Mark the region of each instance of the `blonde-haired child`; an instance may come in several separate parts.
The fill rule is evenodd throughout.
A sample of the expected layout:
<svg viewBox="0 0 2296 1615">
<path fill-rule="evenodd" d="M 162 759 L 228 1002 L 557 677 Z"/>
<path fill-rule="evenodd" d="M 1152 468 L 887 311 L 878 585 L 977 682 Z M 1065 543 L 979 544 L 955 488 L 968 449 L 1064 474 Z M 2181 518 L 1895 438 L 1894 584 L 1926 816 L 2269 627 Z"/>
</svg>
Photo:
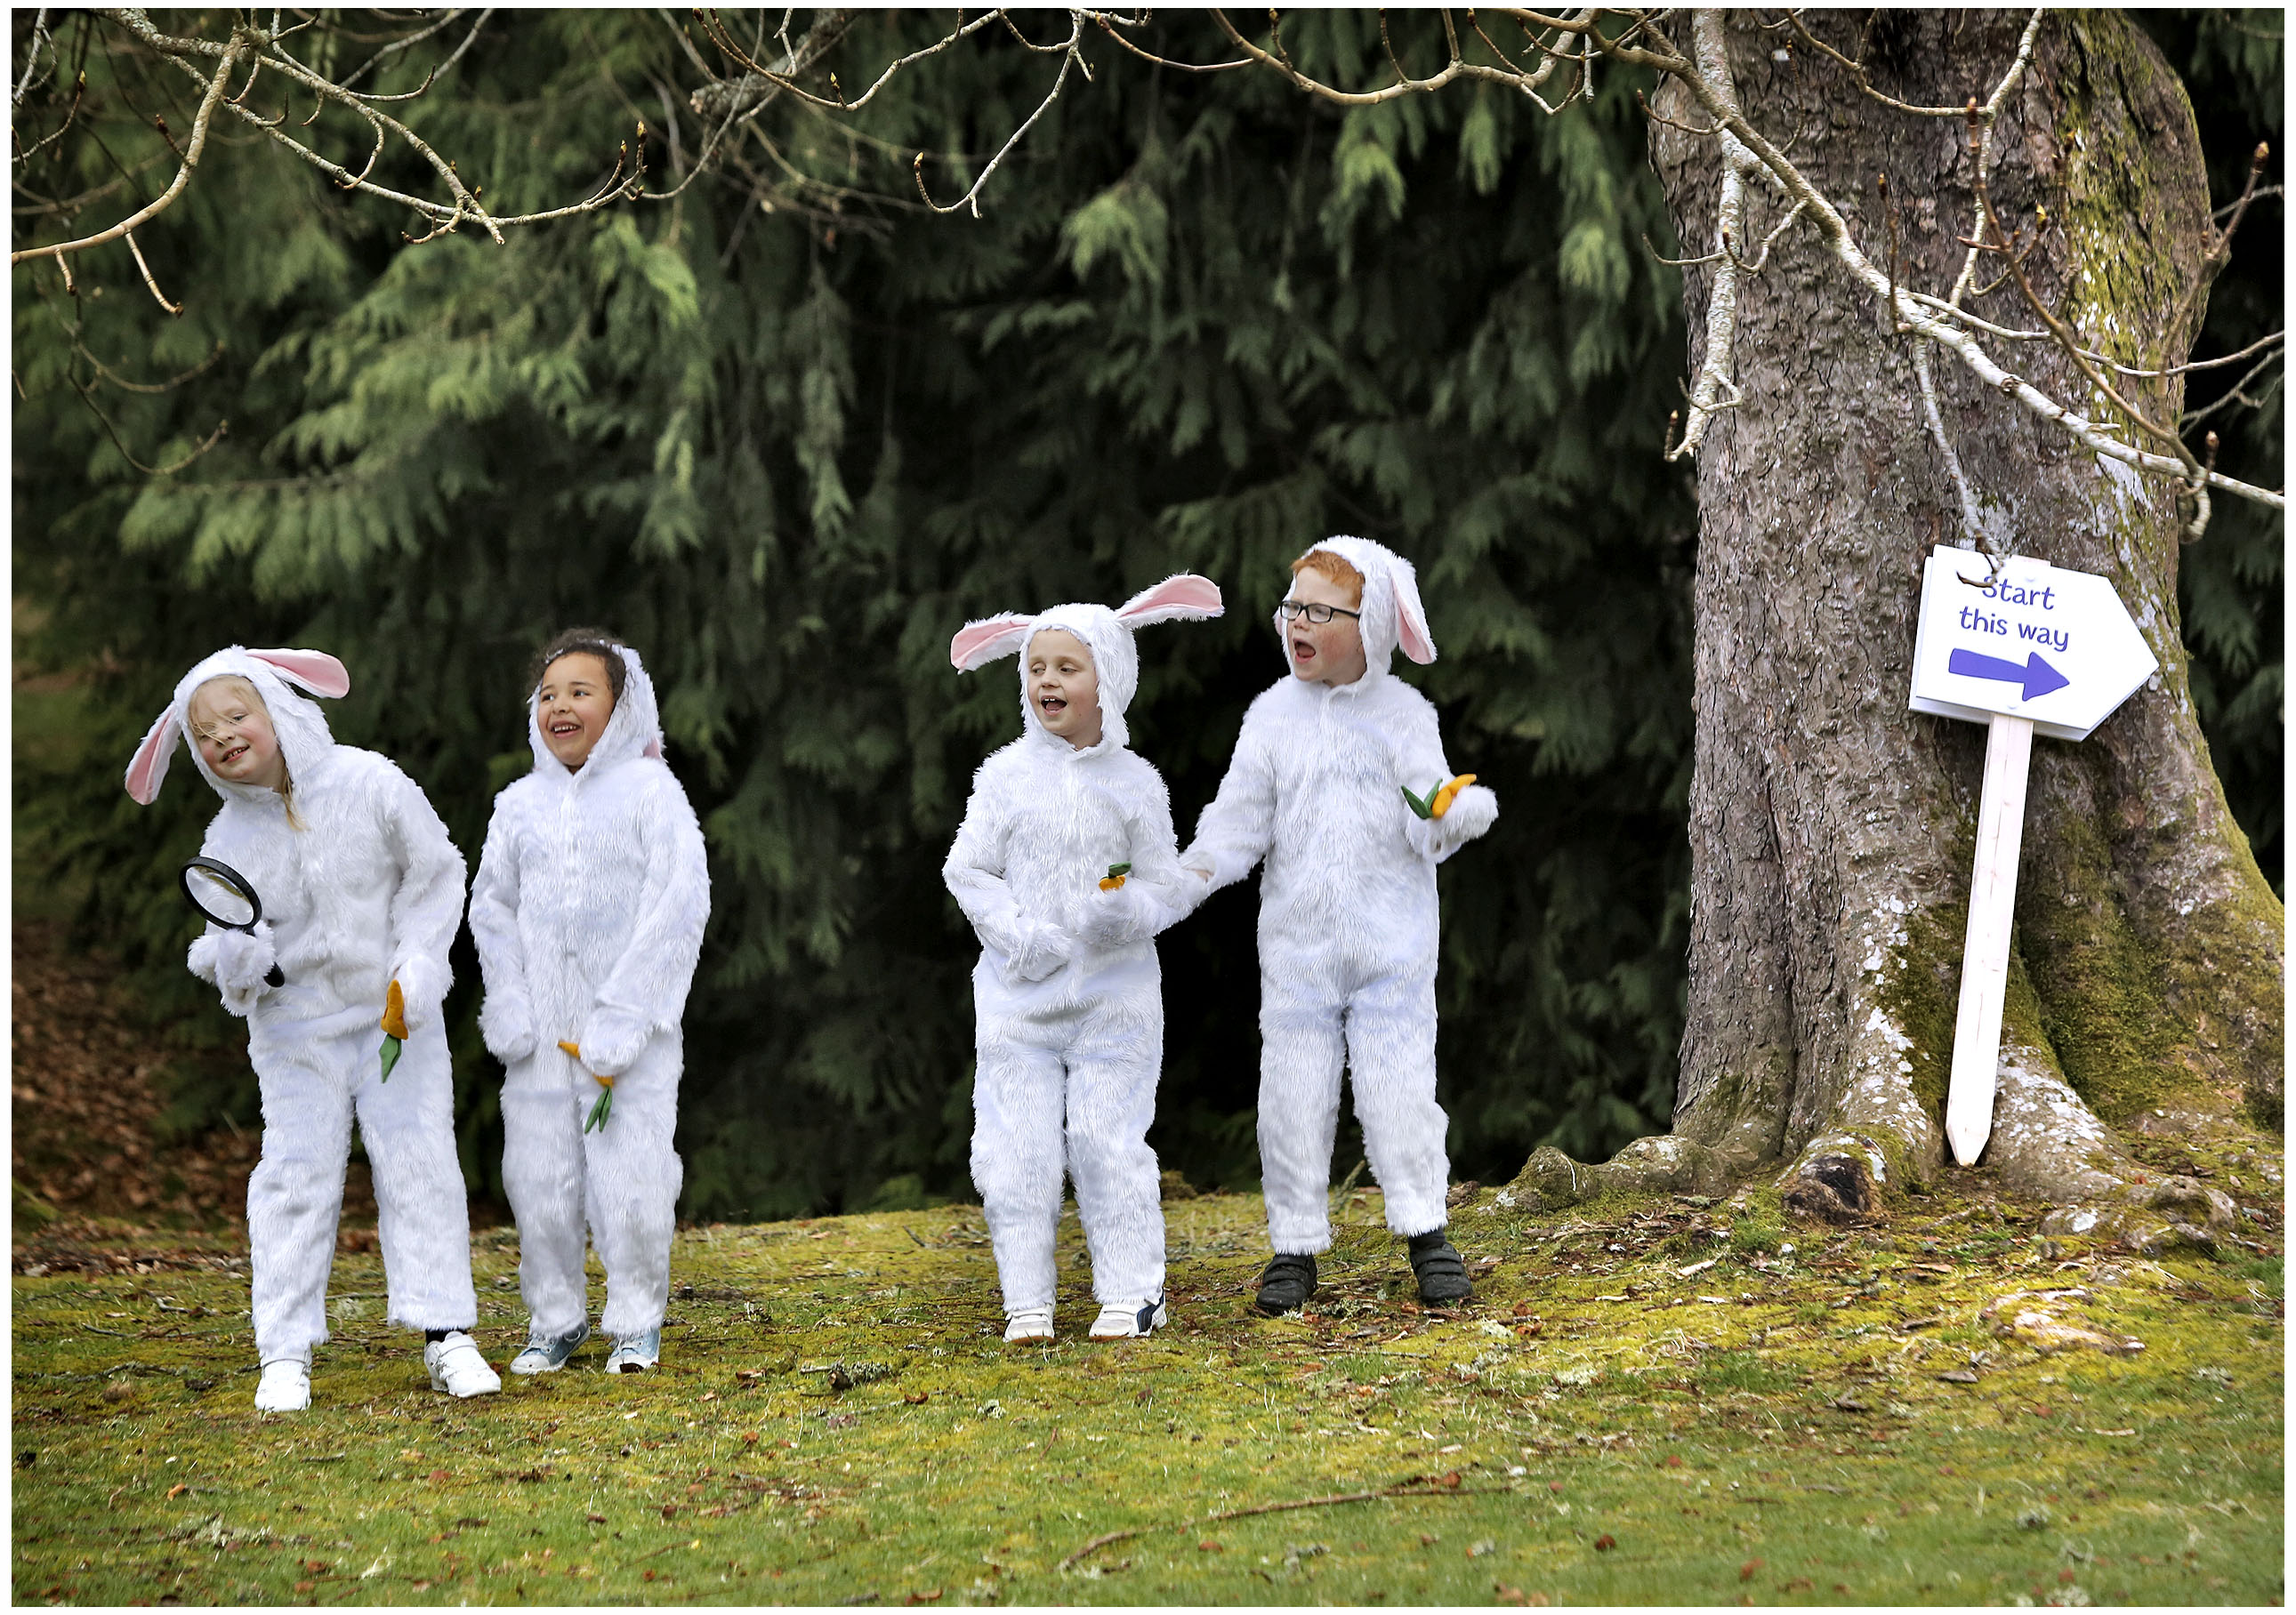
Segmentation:
<svg viewBox="0 0 2296 1615">
<path fill-rule="evenodd" d="M 1183 574 L 1143 593 L 1115 611 L 1094 604 L 1066 604 L 1033 617 L 1009 614 L 966 625 L 952 640 L 952 664 L 962 672 L 1020 653 L 1023 734 L 983 762 L 943 874 L 982 944 L 975 971 L 976 1062 L 972 1169 L 990 1231 L 1011 1342 L 1053 1338 L 1054 1252 L 1064 1172 L 1073 1178 L 1101 1310 L 1089 1332 L 1095 1340 L 1144 1336 L 1166 1322 L 1164 1234 L 1156 1156 L 1146 1142 L 1161 1063 L 1162 1003 L 1153 936 L 1185 910 L 1168 794 L 1156 768 L 1128 749 L 1124 713 L 1138 681 L 1133 629 L 1152 622 L 1218 617 L 1220 594 L 1209 580 Z"/>
<path fill-rule="evenodd" d="M 253 1326 L 261 1375 L 254 1403 L 258 1411 L 297 1412 L 309 1406 L 311 1349 L 328 1338 L 325 1301 L 354 1119 L 371 1162 L 391 1322 L 425 1332 L 424 1360 L 433 1388 L 461 1398 L 499 1390 L 499 1381 L 470 1337 L 477 1315 L 470 1267 L 467 1205 L 453 1128 L 452 1073 L 439 1009 L 452 980 L 447 954 L 461 920 L 464 864 L 422 791 L 385 757 L 334 742 L 320 709 L 289 686 L 334 698 L 349 687 L 342 664 L 321 652 L 231 648 L 207 658 L 186 674 L 127 768 L 126 788 L 142 804 L 155 799 L 178 736 L 188 737 L 196 766 L 225 803 L 209 825 L 201 851 L 247 877 L 263 906 L 252 932 L 211 925 L 190 947 L 188 967 L 219 988 L 226 1009 L 245 1020 L 263 1107 L 262 1154 L 247 1190 Z M 393 985 L 404 999 L 405 1050 L 384 1080 L 383 1022 Z"/>
<path fill-rule="evenodd" d="M 497 796 L 470 905 L 486 988 L 480 1029 L 504 1066 L 504 1183 L 520 1234 L 521 1294 L 530 1314 L 529 1342 L 509 1366 L 521 1375 L 558 1371 L 589 1334 L 585 1266 L 586 1220 L 608 1276 L 602 1325 L 613 1340 L 607 1372 L 638 1373 L 657 1365 L 683 1166 L 675 1148 L 684 1012 L 709 913 L 709 889 L 703 833 L 680 784 L 664 762 L 655 691 L 636 652 L 598 629 L 573 628 L 545 644 L 532 670 L 527 715 L 535 767 Z"/>
</svg>

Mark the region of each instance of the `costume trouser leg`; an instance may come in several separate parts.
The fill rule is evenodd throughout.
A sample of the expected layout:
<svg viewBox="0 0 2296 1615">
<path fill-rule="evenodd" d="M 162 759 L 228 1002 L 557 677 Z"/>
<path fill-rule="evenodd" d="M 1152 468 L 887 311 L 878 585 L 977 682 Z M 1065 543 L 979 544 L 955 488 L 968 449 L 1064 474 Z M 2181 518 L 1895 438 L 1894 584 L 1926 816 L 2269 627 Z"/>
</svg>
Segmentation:
<svg viewBox="0 0 2296 1615">
<path fill-rule="evenodd" d="M 1387 1225 L 1405 1237 L 1443 1227 L 1447 1220 L 1447 1117 L 1436 1099 L 1436 1016 L 1432 971 L 1386 976 L 1359 990 L 1349 1001 L 1346 1019 L 1348 1057 L 1355 1111 L 1362 1126 L 1369 1166 L 1382 1191 Z"/>
<path fill-rule="evenodd" d="M 390 1083 L 379 1078 L 380 1030 L 369 1025 L 330 1036 L 316 1036 L 294 1027 L 252 1026 L 250 1054 L 257 1070 L 265 1123 L 262 1158 L 250 1180 L 248 1201 L 255 1336 L 259 1360 L 298 1356 L 326 1339 L 325 1292 L 334 1250 L 354 1114 L 366 1143 L 376 1194 L 390 1322 L 412 1328 L 470 1328 L 477 1318 L 470 1268 L 467 1201 L 453 1135 L 451 1070 L 442 1029 L 434 1027 L 409 1041 Z"/>
<path fill-rule="evenodd" d="M 1161 1053 L 1160 1014 L 1152 1020 L 1095 1026 L 1077 1038 L 1068 1053 L 1066 1087 L 1066 1154 L 1091 1258 L 1095 1298 L 1103 1305 L 1140 1302 L 1162 1296 L 1165 1278 L 1165 1234 L 1158 1160 L 1144 1137 L 1153 1119 Z"/>
<path fill-rule="evenodd" d="M 561 1057 L 554 1052 L 520 1062 L 506 1081 L 501 1100 L 504 1135 L 504 1180 L 519 1236 L 521 1291 L 536 1334 L 558 1339 L 586 1324 L 584 1117 L 590 1103 L 570 1087 Z"/>
<path fill-rule="evenodd" d="M 1002 1037 L 982 1036 L 977 1039 L 971 1172 L 982 1201 L 1006 1313 L 1053 1305 L 1055 1285 L 1055 1243 L 1063 1174 L 1064 1062 L 1054 1051 Z"/>
<path fill-rule="evenodd" d="M 658 1035 L 635 1065 L 617 1079 L 611 1115 L 601 1127 L 585 1135 L 584 1124 L 599 1094 L 597 1084 L 570 1087 L 565 1061 L 553 1051 L 529 1058 L 506 1082 L 502 1100 L 505 1133 L 504 1182 L 520 1235 L 521 1293 L 537 1334 L 562 1338 L 586 1323 L 586 1221 L 609 1281 L 602 1328 L 619 1339 L 659 1326 L 667 1310 L 669 1257 L 683 1167 L 673 1144 L 683 1049 L 678 1040 Z"/>
<path fill-rule="evenodd" d="M 682 1162 L 674 1147 L 677 1095 L 682 1067 L 682 1041 L 675 1036 L 657 1033 L 637 1062 L 617 1080 L 611 1115 L 600 1127 L 584 1135 L 588 1213 L 594 1238 L 608 1282 L 601 1326 L 612 1338 L 626 1339 L 660 1326 L 666 1312 L 677 1197 L 682 1187 Z"/>
<path fill-rule="evenodd" d="M 1272 1249 L 1282 1254 L 1316 1254 L 1332 1244 L 1328 1211 L 1330 1163 L 1335 1137 L 1344 1051 L 1340 1005 L 1294 999 L 1273 980 L 1263 976 L 1261 1021 L 1262 1050 L 1258 1119 L 1263 1190 Z"/>
</svg>

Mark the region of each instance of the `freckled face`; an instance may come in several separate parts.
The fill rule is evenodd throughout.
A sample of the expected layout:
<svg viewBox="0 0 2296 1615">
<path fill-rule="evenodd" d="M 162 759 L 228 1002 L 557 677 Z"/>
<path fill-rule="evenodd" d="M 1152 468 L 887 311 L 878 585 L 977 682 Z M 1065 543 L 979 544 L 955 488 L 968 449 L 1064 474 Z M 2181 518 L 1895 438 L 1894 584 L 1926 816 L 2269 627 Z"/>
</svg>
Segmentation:
<svg viewBox="0 0 2296 1615">
<path fill-rule="evenodd" d="M 607 668 L 600 657 L 586 652 L 570 652 L 554 660 L 545 670 L 537 695 L 537 721 L 549 751 L 570 771 L 578 770 L 586 761 L 613 710 L 614 699 Z"/>
<path fill-rule="evenodd" d="M 1285 641 L 1294 675 L 1304 681 L 1344 685 L 1362 677 L 1368 666 L 1357 619 L 1335 614 L 1329 623 L 1311 624 L 1303 614 L 1285 625 Z M 1328 605 L 1346 611 L 1359 609 L 1359 600 L 1349 588 L 1315 571 L 1296 573 L 1288 598 L 1305 603 Z"/>
<path fill-rule="evenodd" d="M 1098 743 L 1102 736 L 1096 669 L 1088 649 L 1073 635 L 1063 629 L 1049 628 L 1037 633 L 1028 644 L 1026 678 L 1030 706 L 1046 730 L 1082 750 Z"/>
<path fill-rule="evenodd" d="M 276 790 L 286 781 L 285 767 L 266 709 L 241 680 L 217 678 L 202 684 L 187 704 L 187 716 L 202 758 L 217 775 L 232 783 Z"/>
</svg>

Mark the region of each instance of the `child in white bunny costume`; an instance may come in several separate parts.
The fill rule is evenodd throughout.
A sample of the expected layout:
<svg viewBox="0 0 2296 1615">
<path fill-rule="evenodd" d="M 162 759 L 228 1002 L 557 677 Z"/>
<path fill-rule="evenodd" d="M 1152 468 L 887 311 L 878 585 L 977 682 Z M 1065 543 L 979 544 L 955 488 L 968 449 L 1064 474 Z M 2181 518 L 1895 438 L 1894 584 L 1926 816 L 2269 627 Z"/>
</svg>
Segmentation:
<svg viewBox="0 0 2296 1615">
<path fill-rule="evenodd" d="M 289 687 L 337 698 L 349 688 L 343 664 L 321 652 L 233 647 L 209 657 L 186 674 L 131 762 L 124 783 L 140 804 L 155 799 L 179 735 L 225 804 L 209 825 L 201 851 L 247 876 L 263 905 L 252 934 L 210 925 L 189 949 L 190 970 L 219 988 L 226 1008 L 246 1020 L 264 1119 L 261 1158 L 250 1179 L 247 1202 L 255 1344 L 263 1371 L 255 1402 L 259 1411 L 297 1412 L 308 1405 L 311 1349 L 328 1339 L 325 1302 L 354 1117 L 371 1164 L 391 1323 L 426 1332 L 425 1360 L 434 1388 L 461 1397 L 497 1391 L 500 1382 L 468 1335 L 476 1320 L 464 1185 L 454 1136 L 452 1070 L 439 1010 L 452 980 L 447 955 L 460 922 L 465 865 L 419 787 L 385 757 L 334 742 L 320 708 Z M 404 1051 L 384 1081 L 381 1021 L 394 981 L 404 996 Z M 250 758 L 274 759 L 269 783 L 247 783 Z"/>
<path fill-rule="evenodd" d="M 1495 822 L 1498 805 L 1488 788 L 1453 781 L 1431 703 L 1387 670 L 1395 648 L 1422 665 L 1436 659 L 1411 563 L 1374 542 L 1340 536 L 1316 545 L 1295 564 L 1293 586 L 1275 619 L 1292 671 L 1249 708 L 1228 771 L 1181 863 L 1197 876 L 1192 900 L 1241 879 L 1265 859 L 1259 930 L 1262 991 L 1259 1134 L 1273 1260 L 1262 1277 L 1259 1303 L 1269 1312 L 1300 1307 L 1316 1289 L 1315 1255 L 1331 1247 L 1327 1193 L 1343 1062 L 1391 1231 L 1406 1237 L 1424 1299 L 1454 1302 L 1472 1293 L 1464 1264 L 1446 1239 L 1447 1119 L 1435 1097 L 1435 979 L 1440 929 L 1435 866 Z"/>
<path fill-rule="evenodd" d="M 969 624 L 952 640 L 951 662 L 963 672 L 1018 652 L 1021 662 L 1023 734 L 983 762 L 943 874 L 983 946 L 973 976 L 977 1021 L 972 1176 L 983 1198 L 1013 1341 L 1050 1339 L 1063 1167 L 1074 1182 L 1101 1312 L 1090 1332 L 1103 1340 L 1143 1335 L 1165 1322 L 1163 1225 L 1157 1159 L 1146 1141 L 1162 1059 L 1162 1002 L 1153 936 L 1186 911 L 1168 793 L 1156 768 L 1128 749 L 1124 714 L 1138 682 L 1134 629 L 1155 622 L 1214 619 L 1223 611 L 1215 584 L 1180 574 L 1116 608 L 1068 603 L 1032 617 L 1010 614 Z"/>
<path fill-rule="evenodd" d="M 663 760 L 655 691 L 636 652 L 593 630 L 570 630 L 543 651 L 528 707 L 534 769 L 499 793 L 469 906 L 487 988 L 480 1026 L 488 1046 L 504 1063 L 504 1182 L 520 1235 L 521 1292 L 531 1316 L 529 1343 L 510 1365 L 519 1374 L 557 1371 L 589 1333 L 584 1254 L 586 1217 L 608 1278 L 602 1326 L 614 1340 L 608 1372 L 639 1372 L 657 1365 L 683 1168 L 674 1143 L 682 1064 L 682 1018 L 709 911 L 709 888 L 703 832 L 682 788 Z M 611 1111 L 585 1130 L 604 1083 L 611 1086 Z"/>
</svg>

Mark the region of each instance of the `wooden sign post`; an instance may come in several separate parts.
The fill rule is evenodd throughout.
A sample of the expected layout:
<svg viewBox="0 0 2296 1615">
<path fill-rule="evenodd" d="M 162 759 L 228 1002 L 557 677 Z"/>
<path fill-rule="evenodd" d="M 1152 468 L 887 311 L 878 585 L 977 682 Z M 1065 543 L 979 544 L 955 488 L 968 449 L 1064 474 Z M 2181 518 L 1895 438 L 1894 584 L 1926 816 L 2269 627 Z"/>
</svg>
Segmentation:
<svg viewBox="0 0 2296 1615">
<path fill-rule="evenodd" d="M 1988 730 L 1946 1118 L 1947 1138 L 1959 1164 L 1974 1162 L 1989 1138 L 2031 744 L 2035 734 L 2078 742 L 2086 737 L 2156 671 L 2159 665 L 2108 579 L 2020 557 L 1993 566 L 1975 551 L 1939 545 L 1926 562 L 1909 707 L 1916 711 L 1986 724 Z"/>
</svg>

